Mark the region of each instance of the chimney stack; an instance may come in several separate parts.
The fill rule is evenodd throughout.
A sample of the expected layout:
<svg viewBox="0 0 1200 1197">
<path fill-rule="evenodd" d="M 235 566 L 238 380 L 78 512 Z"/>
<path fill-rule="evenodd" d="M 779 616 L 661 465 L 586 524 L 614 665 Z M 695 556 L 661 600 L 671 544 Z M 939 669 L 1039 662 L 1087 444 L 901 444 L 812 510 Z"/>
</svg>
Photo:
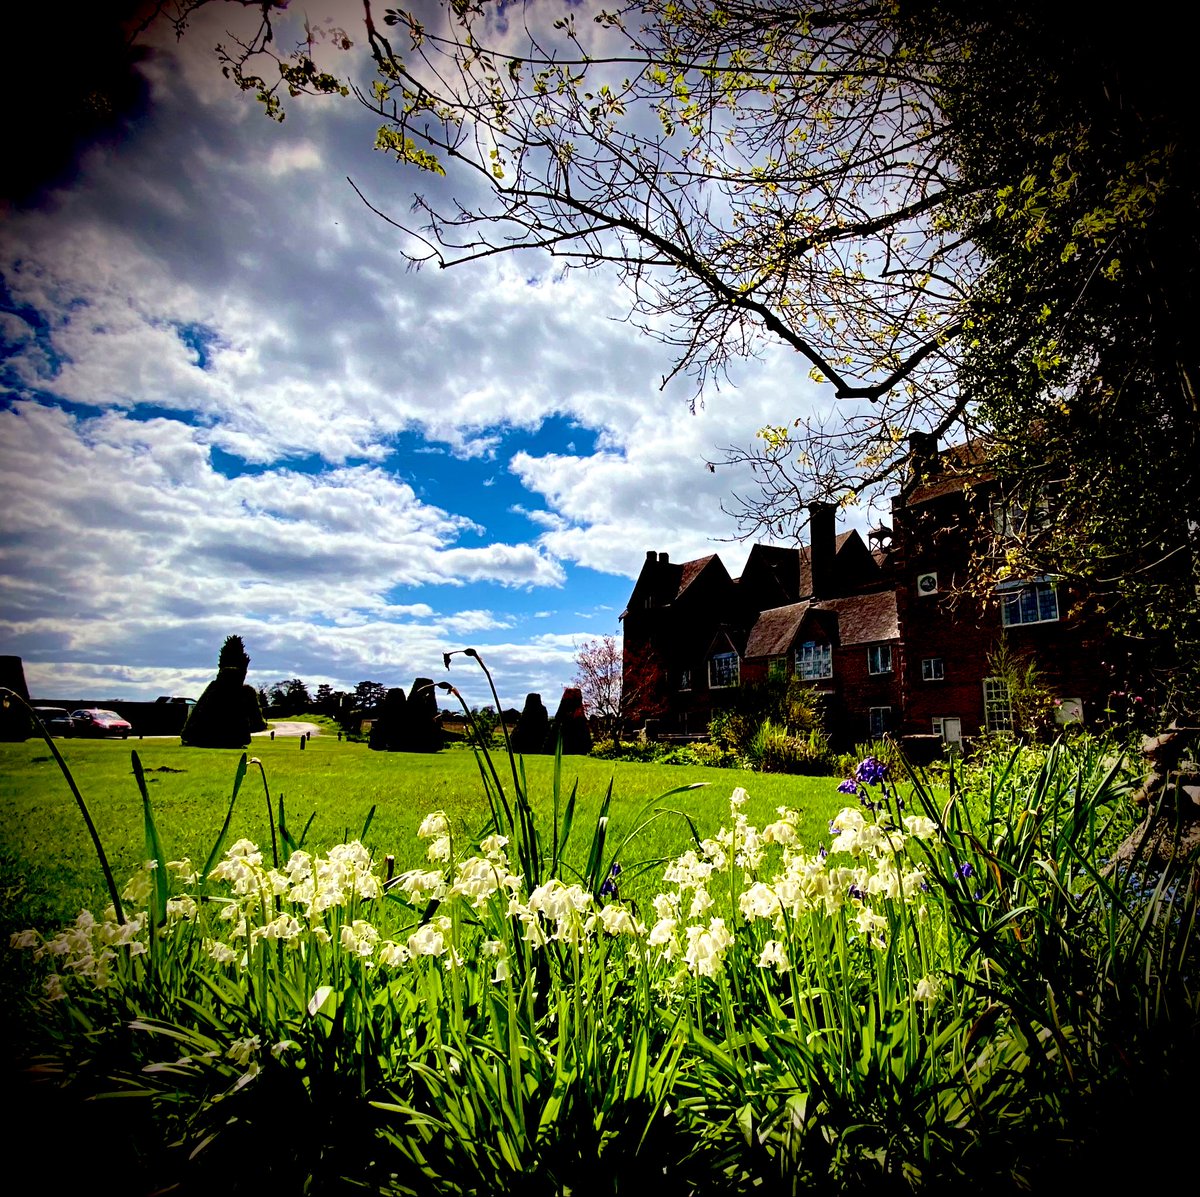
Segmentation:
<svg viewBox="0 0 1200 1197">
<path fill-rule="evenodd" d="M 826 502 L 813 502 L 808 505 L 809 518 L 811 593 L 813 598 L 831 597 L 835 591 L 836 505 Z"/>
</svg>

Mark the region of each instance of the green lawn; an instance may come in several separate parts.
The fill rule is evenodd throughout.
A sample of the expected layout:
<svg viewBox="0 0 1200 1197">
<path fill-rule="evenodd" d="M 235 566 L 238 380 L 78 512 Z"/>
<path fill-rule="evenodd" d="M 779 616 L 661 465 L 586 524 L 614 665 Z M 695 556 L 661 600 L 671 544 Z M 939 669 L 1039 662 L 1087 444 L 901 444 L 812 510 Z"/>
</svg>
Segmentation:
<svg viewBox="0 0 1200 1197">
<path fill-rule="evenodd" d="M 307 845 L 321 847 L 359 836 L 372 806 L 376 812 L 366 840 L 378 856 L 395 855 L 397 871 L 422 863 L 424 846 L 414 834 L 425 813 L 443 808 L 468 837 L 481 829 L 488 812 L 475 758 L 461 748 L 431 755 L 377 753 L 363 745 L 318 735 L 302 750 L 296 738 L 255 739 L 249 753 L 262 761 L 273 802 L 283 797 L 289 825 L 297 835 L 312 815 Z M 144 856 L 141 803 L 131 766 L 131 750 L 140 756 L 167 855 L 203 862 L 225 817 L 240 752 L 184 748 L 175 739 L 56 741 L 90 809 L 120 885 Z M 44 743 L 0 744 L 0 879 L 4 900 L 0 921 L 5 943 L 12 931 L 33 925 L 45 930 L 71 920 L 85 904 L 98 911 L 107 901 L 95 854 L 69 788 Z M 748 817 L 760 826 L 773 820 L 776 806 L 787 805 L 803 811 L 803 837 L 814 846 L 826 840 L 828 820 L 847 802 L 832 779 L 759 774 L 701 767 L 626 763 L 571 757 L 562 762 L 562 799 L 578 779 L 579 795 L 570 859 L 581 865 L 607 785 L 613 784 L 607 855 L 611 855 L 647 807 L 686 811 L 701 837 L 712 834 L 727 819 L 729 795 L 737 785 L 749 791 Z M 686 849 L 691 831 L 683 817 L 665 813 L 619 853 L 631 897 L 655 884 L 661 870 L 653 869 L 638 881 L 635 865 Z M 238 799 L 230 834 L 269 844 L 263 783 L 257 768 L 251 767 Z M 530 792 L 546 836 L 552 821 L 553 758 L 532 756 L 525 763 Z M 695 783 L 704 787 L 653 802 L 668 790 Z M 509 788 L 507 757 L 494 758 Z"/>
</svg>

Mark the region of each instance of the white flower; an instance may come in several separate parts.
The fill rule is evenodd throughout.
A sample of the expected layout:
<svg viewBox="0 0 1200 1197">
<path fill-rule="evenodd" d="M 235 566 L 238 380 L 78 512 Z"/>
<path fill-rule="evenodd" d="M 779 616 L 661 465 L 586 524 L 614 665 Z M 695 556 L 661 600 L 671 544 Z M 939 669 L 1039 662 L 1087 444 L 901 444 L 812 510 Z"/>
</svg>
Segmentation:
<svg viewBox="0 0 1200 1197">
<path fill-rule="evenodd" d="M 427 858 L 433 862 L 445 862 L 450 860 L 451 854 L 451 841 L 449 835 L 442 835 L 433 840 L 427 850 Z"/>
<path fill-rule="evenodd" d="M 166 915 L 170 918 L 194 919 L 198 912 L 198 905 L 190 895 L 182 895 L 175 898 L 169 899 L 166 906 Z"/>
<path fill-rule="evenodd" d="M 47 976 L 44 982 L 44 991 L 48 999 L 52 1001 L 56 1001 L 63 1000 L 67 995 L 60 975 L 54 973 Z"/>
<path fill-rule="evenodd" d="M 733 940 L 721 918 L 714 917 L 707 928 L 696 925 L 687 928 L 687 948 L 684 954 L 685 963 L 694 975 L 713 976 L 722 970 L 726 952 Z"/>
<path fill-rule="evenodd" d="M 351 924 L 342 926 L 340 930 L 340 942 L 342 947 L 352 954 L 365 958 L 371 958 L 379 939 L 379 933 L 375 927 L 365 920 L 354 920 Z"/>
<path fill-rule="evenodd" d="M 927 840 L 936 837 L 938 832 L 936 823 L 931 819 L 922 815 L 911 815 L 903 818 L 903 825 L 910 835 L 919 840 Z"/>
<path fill-rule="evenodd" d="M 417 832 L 418 839 L 432 839 L 448 835 L 450 828 L 448 818 L 444 811 L 438 810 L 427 815 L 422 822 Z"/>
<path fill-rule="evenodd" d="M 489 859 L 498 860 L 504 860 L 503 850 L 509 841 L 507 836 L 494 834 L 481 840 L 480 849 Z"/>
<path fill-rule="evenodd" d="M 935 976 L 928 976 L 919 980 L 915 988 L 915 998 L 929 1005 L 935 1004 L 939 999 L 945 982 L 940 978 Z"/>
<path fill-rule="evenodd" d="M 695 919 L 702 918 L 713 905 L 712 899 L 705 888 L 699 886 L 695 892 L 689 910 L 689 917 Z"/>
<path fill-rule="evenodd" d="M 748 793 L 743 787 L 736 787 L 731 794 L 730 803 L 731 811 L 736 812 L 748 801 L 749 797 Z"/>
<path fill-rule="evenodd" d="M 216 963 L 221 964 L 233 963 L 238 957 L 238 953 L 227 945 L 219 941 L 205 940 L 204 949 L 207 953 Z"/>
<path fill-rule="evenodd" d="M 414 957 L 422 955 L 436 957 L 442 956 L 448 950 L 444 934 L 451 926 L 450 920 L 444 916 L 439 916 L 422 926 L 408 938 L 408 949 Z"/>
<path fill-rule="evenodd" d="M 636 936 L 644 931 L 634 919 L 629 911 L 625 907 L 610 903 L 599 910 L 599 919 L 606 933 L 613 936 L 622 935 Z"/>
<path fill-rule="evenodd" d="M 410 960 L 411 954 L 408 948 L 393 941 L 385 941 L 380 947 L 378 953 L 378 960 L 381 965 L 392 968 L 401 967 Z"/>
<path fill-rule="evenodd" d="M 739 896 L 739 906 L 744 918 L 748 920 L 774 918 L 780 911 L 780 901 L 774 890 L 763 882 L 756 882 Z"/>
<path fill-rule="evenodd" d="M 252 1057 L 261 1049 L 262 1045 L 258 1035 L 235 1040 L 227 1050 L 226 1057 L 239 1067 L 248 1066 Z"/>
<path fill-rule="evenodd" d="M 295 916 L 283 913 L 261 927 L 255 928 L 251 933 L 252 940 L 291 941 L 298 937 L 301 931 L 301 927 Z"/>
<path fill-rule="evenodd" d="M 41 937 L 37 931 L 32 929 L 28 929 L 13 933 L 10 938 L 10 947 L 17 950 L 37 948 L 41 942 Z"/>
<path fill-rule="evenodd" d="M 784 948 L 781 942 L 771 939 L 765 944 L 757 963 L 759 968 L 773 967 L 781 975 L 791 967 Z"/>
</svg>

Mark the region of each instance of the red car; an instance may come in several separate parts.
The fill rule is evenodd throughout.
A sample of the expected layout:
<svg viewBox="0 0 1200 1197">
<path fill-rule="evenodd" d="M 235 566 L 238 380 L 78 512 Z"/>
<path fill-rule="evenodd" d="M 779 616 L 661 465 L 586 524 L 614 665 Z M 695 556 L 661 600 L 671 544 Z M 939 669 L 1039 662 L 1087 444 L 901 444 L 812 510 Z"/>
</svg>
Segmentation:
<svg viewBox="0 0 1200 1197">
<path fill-rule="evenodd" d="M 122 738 L 127 738 L 133 731 L 131 724 L 110 710 L 92 708 L 73 711 L 71 717 L 74 723 L 73 734 L 80 736 L 113 736 L 118 735 Z"/>
</svg>

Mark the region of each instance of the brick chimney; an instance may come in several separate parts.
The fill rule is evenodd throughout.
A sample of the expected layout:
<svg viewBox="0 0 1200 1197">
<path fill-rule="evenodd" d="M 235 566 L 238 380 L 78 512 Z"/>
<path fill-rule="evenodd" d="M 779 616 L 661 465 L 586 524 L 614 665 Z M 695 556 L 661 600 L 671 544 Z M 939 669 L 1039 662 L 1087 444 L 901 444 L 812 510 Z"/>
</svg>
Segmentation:
<svg viewBox="0 0 1200 1197">
<path fill-rule="evenodd" d="M 836 505 L 826 502 L 813 502 L 808 505 L 809 518 L 811 593 L 814 598 L 829 598 L 835 593 Z"/>
</svg>

